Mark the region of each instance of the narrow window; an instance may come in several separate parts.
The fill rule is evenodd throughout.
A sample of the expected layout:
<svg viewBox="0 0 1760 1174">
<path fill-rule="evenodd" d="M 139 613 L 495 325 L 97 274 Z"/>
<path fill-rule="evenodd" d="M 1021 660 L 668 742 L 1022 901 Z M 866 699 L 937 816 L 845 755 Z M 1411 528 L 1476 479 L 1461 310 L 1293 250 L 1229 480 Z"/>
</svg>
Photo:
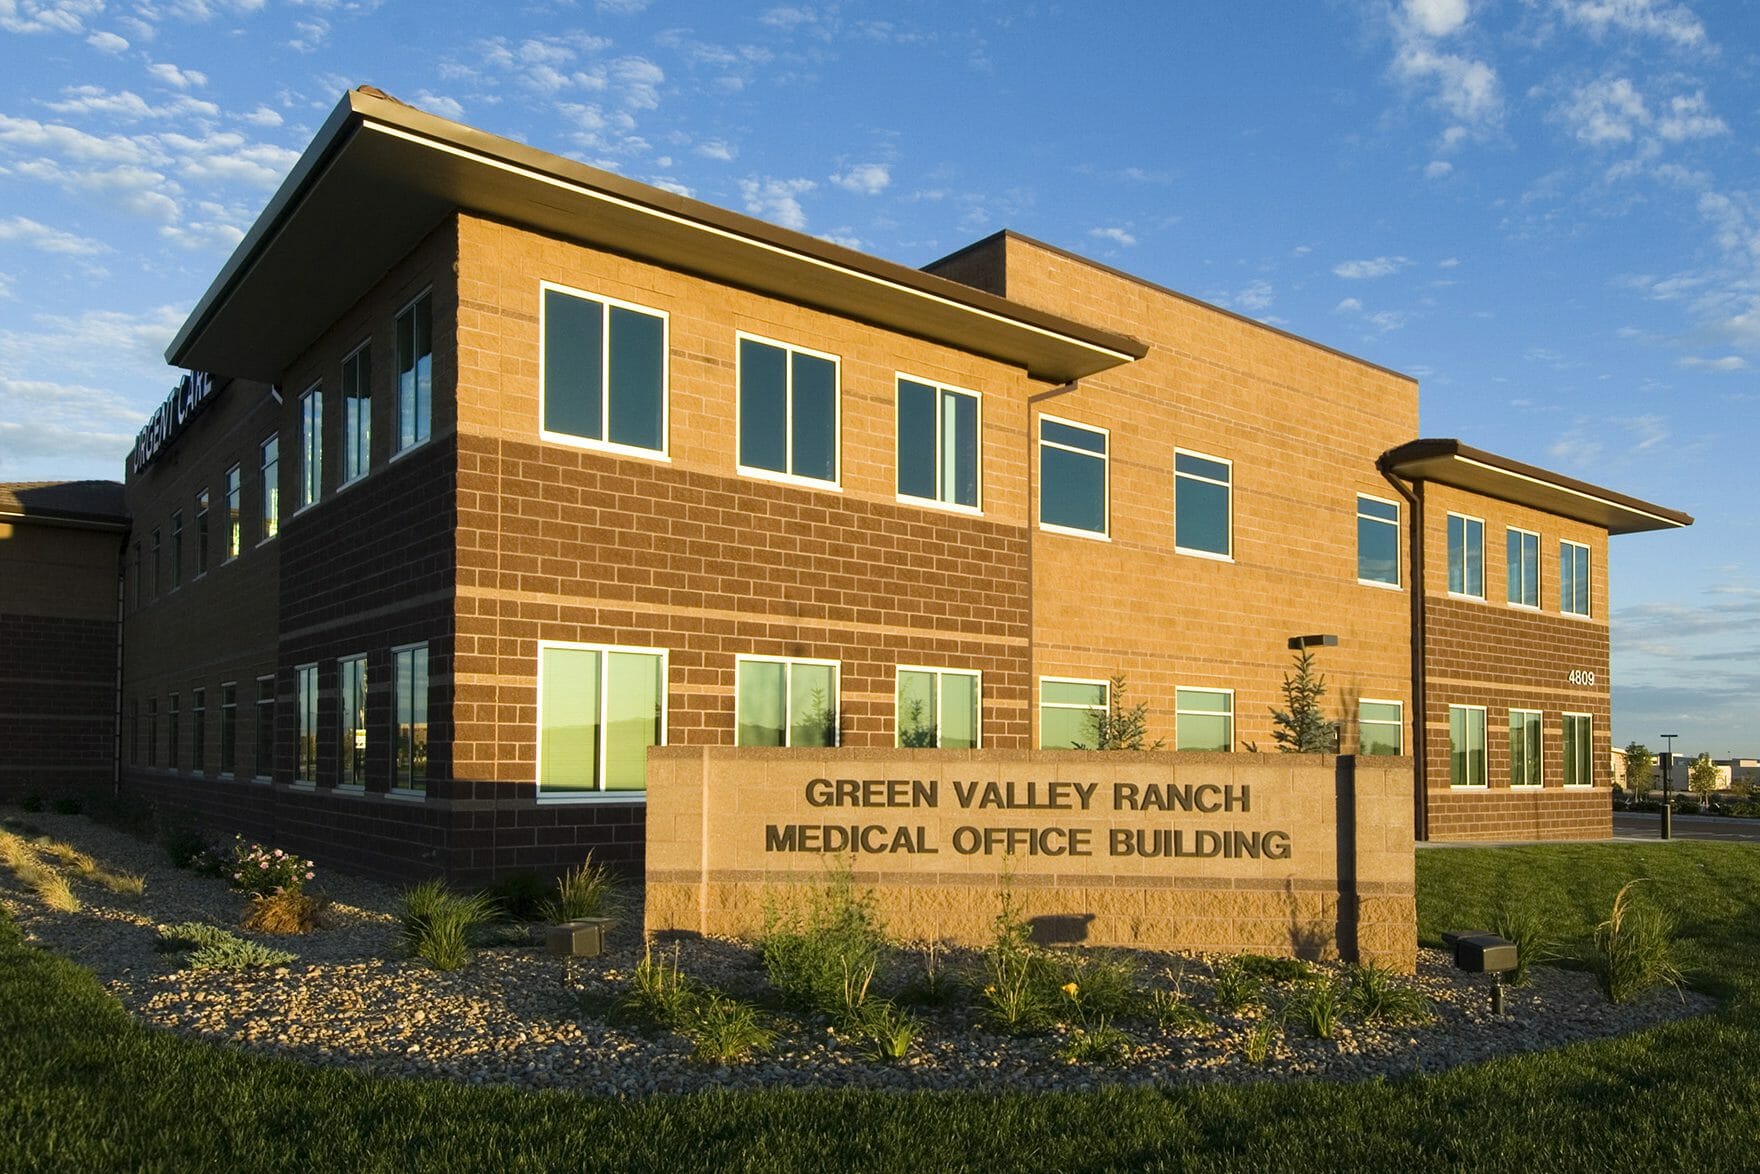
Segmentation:
<svg viewBox="0 0 1760 1174">
<path fill-rule="evenodd" d="M 393 718 L 395 729 L 392 788 L 399 791 L 420 793 L 426 790 L 428 750 L 428 714 L 429 666 L 428 647 L 424 644 L 393 650 Z"/>
<path fill-rule="evenodd" d="M 366 700 L 367 690 L 367 659 L 364 655 L 343 659 L 338 662 L 338 709 L 340 730 L 337 787 L 364 789 L 366 780 L 367 744 Z"/>
<path fill-rule="evenodd" d="M 145 765 L 151 768 L 159 766 L 158 749 L 158 698 L 152 698 L 147 701 L 146 734 L 147 744 Z"/>
<path fill-rule="evenodd" d="M 1451 785 L 1458 787 L 1485 787 L 1487 783 L 1486 760 L 1486 712 L 1483 707 L 1449 706 L 1450 739 L 1450 769 Z"/>
<path fill-rule="evenodd" d="M 979 505 L 978 440 L 979 432 L 979 396 L 957 389 L 924 383 L 900 376 L 897 382 L 897 491 L 899 496 L 977 509 Z"/>
<path fill-rule="evenodd" d="M 980 726 L 980 675 L 970 671 L 900 666 L 897 675 L 896 741 L 900 747 L 937 747 L 947 749 L 969 749 L 978 747 Z"/>
<path fill-rule="evenodd" d="M 1359 494 L 1357 500 L 1358 582 L 1394 586 L 1400 585 L 1399 528 L 1399 507 L 1397 503 Z"/>
<path fill-rule="evenodd" d="M 1109 683 L 1105 681 L 1053 678 L 1041 678 L 1040 725 L 1040 749 L 1071 748 L 1079 745 L 1092 746 L 1095 741 L 1094 717 L 1106 714 L 1109 701 Z"/>
<path fill-rule="evenodd" d="M 1539 608 L 1539 534 L 1509 527 L 1507 531 L 1507 595 L 1509 604 L 1533 608 Z"/>
<path fill-rule="evenodd" d="M 736 745 L 747 746 L 831 747 L 838 744 L 839 724 L 838 695 L 839 664 L 833 661 L 808 661 L 763 657 L 739 657 L 736 666 Z"/>
<path fill-rule="evenodd" d="M 322 402 L 321 387 L 315 385 L 300 398 L 300 482 L 299 503 L 301 508 L 314 504 L 320 499 L 322 480 Z"/>
<path fill-rule="evenodd" d="M 180 728 L 181 720 L 180 693 L 170 693 L 168 699 L 167 726 L 167 765 L 173 770 L 181 769 L 180 744 Z"/>
<path fill-rule="evenodd" d="M 275 537 L 279 528 L 279 507 L 278 436 L 270 436 L 261 445 L 261 541 L 265 542 Z"/>
<path fill-rule="evenodd" d="M 341 386 L 343 413 L 343 459 L 342 482 L 346 484 L 364 476 L 370 469 L 371 398 L 370 345 L 364 344 L 343 360 Z"/>
<path fill-rule="evenodd" d="M 225 559 L 230 561 L 238 557 L 241 551 L 242 528 L 241 519 L 241 471 L 239 465 L 234 465 L 226 472 L 227 537 Z"/>
<path fill-rule="evenodd" d="M 131 577 L 131 610 L 137 610 L 141 605 L 145 594 L 144 567 L 141 542 L 137 539 L 133 544 L 133 573 Z"/>
<path fill-rule="evenodd" d="M 739 465 L 741 470 L 833 483 L 838 481 L 839 361 L 834 357 L 742 336 L 739 340 Z"/>
<path fill-rule="evenodd" d="M 222 683 L 220 726 L 220 774 L 225 777 L 233 777 L 236 773 L 237 747 L 237 682 Z"/>
<path fill-rule="evenodd" d="M 140 740 L 142 733 L 139 717 L 139 698 L 130 698 L 128 704 L 127 728 L 125 732 L 126 751 L 129 763 L 137 766 L 141 764 Z"/>
<path fill-rule="evenodd" d="M 317 667 L 314 663 L 295 667 L 297 729 L 294 782 L 314 786 L 317 778 L 317 722 L 318 690 Z"/>
<path fill-rule="evenodd" d="M 427 440 L 430 436 L 432 383 L 431 325 L 430 296 L 425 292 L 398 315 L 396 322 L 398 438 L 398 451 L 402 452 Z"/>
<path fill-rule="evenodd" d="M 1175 549 L 1183 553 L 1195 553 L 1225 558 L 1232 557 L 1231 532 L 1231 462 L 1186 451 L 1175 451 Z"/>
<path fill-rule="evenodd" d="M 195 577 L 201 577 L 207 573 L 209 561 L 209 492 L 205 487 L 196 496 L 195 523 L 196 543 Z"/>
<path fill-rule="evenodd" d="M 1483 565 L 1483 521 L 1450 513 L 1447 517 L 1448 575 L 1448 590 L 1452 594 L 1484 598 Z"/>
<path fill-rule="evenodd" d="M 645 770 L 648 748 L 665 743 L 666 655 L 664 650 L 541 644 L 539 652 L 539 749 L 538 778 L 540 795 L 643 791 L 646 787 Z"/>
<path fill-rule="evenodd" d="M 1590 548 L 1584 544 L 1568 541 L 1560 541 L 1560 609 L 1562 613 L 1586 616 L 1590 615 Z"/>
<path fill-rule="evenodd" d="M 170 530 L 170 589 L 175 590 L 181 585 L 183 570 L 183 561 L 182 556 L 183 546 L 184 516 L 182 510 L 172 512 Z"/>
<path fill-rule="evenodd" d="M 1564 787 L 1589 787 L 1593 785 L 1592 770 L 1592 719 L 1589 714 L 1563 714 Z"/>
<path fill-rule="evenodd" d="M 1176 690 L 1176 749 L 1195 751 L 1231 751 L 1233 747 L 1233 690 L 1181 688 Z"/>
<path fill-rule="evenodd" d="M 1108 458 L 1109 432 L 1041 415 L 1039 432 L 1040 498 L 1039 520 L 1042 528 L 1058 532 L 1086 535 L 1108 533 Z"/>
<path fill-rule="evenodd" d="M 649 453 L 663 453 L 666 448 L 667 316 L 658 311 L 545 285 L 543 289 L 543 431 L 549 438 L 591 442 Z"/>
<path fill-rule="evenodd" d="M 1366 756 L 1385 755 L 1399 755 L 1403 753 L 1403 704 L 1398 701 L 1360 699 L 1359 704 L 1359 753 Z"/>
<path fill-rule="evenodd" d="M 157 598 L 163 591 L 162 580 L 161 532 L 156 526 L 151 532 L 151 540 L 150 545 L 151 555 L 152 597 Z"/>
<path fill-rule="evenodd" d="M 196 688 L 191 690 L 191 756 L 192 772 L 199 775 L 205 773 L 206 765 L 206 719 L 205 688 Z"/>
<path fill-rule="evenodd" d="M 275 685 L 273 675 L 257 678 L 256 685 L 255 726 L 255 775 L 259 780 L 272 777 L 274 756 Z"/>
<path fill-rule="evenodd" d="M 1511 709 L 1509 715 L 1510 783 L 1511 787 L 1540 787 L 1542 783 L 1542 714 L 1538 711 Z"/>
</svg>

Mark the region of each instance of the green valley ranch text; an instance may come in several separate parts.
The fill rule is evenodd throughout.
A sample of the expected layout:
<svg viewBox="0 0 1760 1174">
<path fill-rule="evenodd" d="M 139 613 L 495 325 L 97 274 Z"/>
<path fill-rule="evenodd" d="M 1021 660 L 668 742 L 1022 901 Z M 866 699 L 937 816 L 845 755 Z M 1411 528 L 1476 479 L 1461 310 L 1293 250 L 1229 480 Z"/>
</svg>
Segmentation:
<svg viewBox="0 0 1760 1174">
<path fill-rule="evenodd" d="M 986 856 L 1194 858 L 1286 860 L 1291 855 L 1288 831 L 1206 827 L 1203 823 L 1252 814 L 1252 788 L 1249 784 L 962 780 L 813 778 L 804 785 L 804 801 L 827 815 L 813 822 L 769 824 L 764 829 L 765 852 Z M 924 824 L 903 812 L 935 812 L 935 820 Z M 1029 823 L 995 821 L 995 816 L 1037 816 Z"/>
</svg>

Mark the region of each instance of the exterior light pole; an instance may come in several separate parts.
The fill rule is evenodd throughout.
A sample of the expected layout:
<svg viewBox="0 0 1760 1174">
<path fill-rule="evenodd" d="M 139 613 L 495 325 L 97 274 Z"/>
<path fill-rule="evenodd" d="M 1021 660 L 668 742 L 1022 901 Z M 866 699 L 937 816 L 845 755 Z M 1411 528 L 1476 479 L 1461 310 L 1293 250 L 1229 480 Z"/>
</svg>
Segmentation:
<svg viewBox="0 0 1760 1174">
<path fill-rule="evenodd" d="M 1672 839 L 1672 806 L 1671 779 L 1673 754 L 1672 749 L 1673 740 L 1680 735 L 1667 733 L 1657 735 L 1668 744 L 1663 754 L 1661 763 L 1664 786 L 1664 796 L 1661 814 L 1661 823 L 1660 838 L 1665 840 Z"/>
</svg>

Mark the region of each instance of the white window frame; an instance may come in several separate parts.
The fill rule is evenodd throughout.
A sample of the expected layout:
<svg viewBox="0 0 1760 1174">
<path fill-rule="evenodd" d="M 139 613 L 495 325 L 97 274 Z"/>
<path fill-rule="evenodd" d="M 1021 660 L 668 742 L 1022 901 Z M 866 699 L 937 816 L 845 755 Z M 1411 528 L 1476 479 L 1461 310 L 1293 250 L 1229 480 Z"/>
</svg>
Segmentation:
<svg viewBox="0 0 1760 1174">
<path fill-rule="evenodd" d="M 299 485 L 298 504 L 295 515 L 318 503 L 322 497 L 323 457 L 323 411 L 322 382 L 313 383 L 297 400 L 299 416 Z M 316 411 L 307 412 L 310 406 Z"/>
<path fill-rule="evenodd" d="M 1394 532 L 1395 570 L 1395 580 L 1391 582 L 1362 578 L 1361 573 L 1362 555 L 1360 542 L 1357 553 L 1357 584 L 1382 589 L 1399 591 L 1404 589 L 1404 559 L 1399 538 L 1403 519 L 1403 510 L 1399 501 L 1383 498 L 1373 494 L 1358 492 L 1356 496 L 1357 505 L 1355 515 L 1359 522 L 1366 520 L 1379 525 L 1391 526 Z M 1361 503 L 1366 500 L 1393 507 L 1396 516 L 1392 521 L 1372 515 L 1364 515 Z"/>
<path fill-rule="evenodd" d="M 840 747 L 844 697 L 841 680 L 841 661 L 821 658 L 781 656 L 762 654 L 736 654 L 736 675 L 734 695 L 734 723 L 735 745 L 739 746 L 739 720 L 738 703 L 740 679 L 746 664 L 756 662 L 789 665 L 796 664 L 830 666 L 833 671 L 833 686 L 836 691 L 836 706 L 834 712 L 832 748 Z M 787 723 L 787 717 L 792 711 L 792 675 L 785 673 L 784 713 L 785 717 L 785 740 L 782 748 L 794 748 L 788 740 L 792 735 L 792 726 Z M 820 747 L 808 747 L 804 749 L 825 749 Z"/>
<path fill-rule="evenodd" d="M 845 467 L 842 458 L 842 407 L 843 393 L 841 356 L 745 331 L 735 331 L 735 417 L 734 440 L 736 471 L 742 476 L 825 491 L 843 493 L 842 476 Z M 781 472 L 741 464 L 739 448 L 743 416 L 743 365 L 741 342 L 748 341 L 781 349 L 787 354 L 799 353 L 832 362 L 835 373 L 833 456 L 835 476 L 830 481 L 787 472 Z M 790 360 L 787 365 L 787 401 L 785 415 L 785 448 L 792 466 L 794 413 L 793 366 Z"/>
<path fill-rule="evenodd" d="M 1359 697 L 1357 718 L 1358 730 L 1358 755 L 1364 757 L 1384 757 L 1403 756 L 1406 752 L 1406 742 L 1404 736 L 1404 700 L 1384 698 Z M 1391 723 L 1383 719 L 1374 719 L 1369 724 L 1379 727 L 1391 724 L 1396 728 L 1398 750 L 1394 756 L 1365 755 L 1362 750 L 1362 727 L 1364 723 L 1361 708 L 1362 704 L 1392 705 L 1397 709 L 1399 716 Z"/>
<path fill-rule="evenodd" d="M 1592 586 L 1593 582 L 1592 563 L 1593 548 L 1587 543 L 1560 538 L 1561 565 L 1560 570 L 1560 614 L 1580 619 L 1593 619 L 1593 603 Z M 1565 546 L 1583 551 L 1584 575 L 1588 581 L 1585 585 L 1586 609 L 1582 611 L 1568 610 L 1564 608 L 1563 590 L 1565 579 L 1562 563 L 1562 554 Z"/>
<path fill-rule="evenodd" d="M 431 379 L 428 407 L 428 433 L 402 447 L 402 402 L 400 382 L 397 329 L 398 321 L 424 299 L 430 299 L 429 312 L 430 323 L 429 354 L 431 364 L 434 356 L 433 340 L 433 320 L 432 287 L 428 286 L 410 298 L 393 316 L 391 340 L 392 414 L 393 433 L 390 443 L 392 451 L 390 460 L 394 461 L 426 445 L 433 435 L 433 388 Z M 412 792 L 393 792 L 393 794 L 412 794 Z"/>
<path fill-rule="evenodd" d="M 1594 786 L 1594 719 L 1592 714 L 1580 712 L 1565 711 L 1561 716 L 1561 749 L 1566 756 L 1563 775 L 1565 789 L 1575 791 L 1593 790 Z M 1571 773 L 1568 759 L 1570 746 L 1568 731 L 1572 719 L 1579 719 L 1583 722 L 1586 734 L 1586 743 L 1582 753 L 1584 770 L 1578 777 L 1587 776 L 1589 782 L 1568 783 Z"/>
<path fill-rule="evenodd" d="M 1037 489 L 1038 493 L 1037 526 L 1042 531 L 1110 543 L 1110 430 L 1046 413 L 1038 413 L 1034 424 Z M 1092 531 L 1043 521 L 1045 481 L 1042 451 L 1047 447 L 1101 460 L 1103 470 L 1102 487 L 1102 511 L 1105 527 L 1103 531 Z M 1106 440 L 1106 451 L 1101 454 L 1045 440 L 1040 424 L 1044 421 L 1098 434 Z M 1075 678 L 1042 678 L 1074 681 Z"/>
<path fill-rule="evenodd" d="M 1506 526 L 1506 601 L 1509 606 L 1529 611 L 1541 611 L 1543 576 L 1540 569 L 1543 558 L 1541 544 L 1541 536 L 1538 532 L 1515 526 Z M 1533 541 L 1535 553 L 1535 570 L 1536 580 L 1533 586 L 1534 604 L 1508 599 L 1514 579 L 1515 568 L 1509 565 L 1507 557 L 1509 535 L 1518 535 Z"/>
<path fill-rule="evenodd" d="M 1488 708 L 1482 705 L 1452 705 L 1447 706 L 1449 713 L 1450 737 L 1450 789 L 1456 791 L 1484 792 L 1489 790 L 1489 739 Z M 1453 714 L 1456 710 L 1476 712 L 1480 715 L 1480 727 L 1482 740 L 1480 757 L 1481 765 L 1481 778 L 1477 781 L 1469 781 L 1459 784 L 1453 783 L 1452 765 L 1453 749 L 1452 736 Z"/>
<path fill-rule="evenodd" d="M 974 731 L 974 749 L 982 748 L 983 684 L 981 671 L 977 670 L 906 664 L 895 665 L 893 698 L 894 703 L 895 747 L 902 747 L 902 728 L 898 711 L 898 695 L 900 684 L 900 673 L 911 672 L 933 674 L 937 677 L 936 687 L 938 700 L 942 694 L 939 678 L 950 676 L 970 678 L 976 682 L 977 721 Z M 941 724 L 939 711 L 934 716 L 934 725 L 936 737 L 936 748 L 940 747 Z"/>
<path fill-rule="evenodd" d="M 1544 789 L 1545 778 L 1544 763 L 1544 716 L 1543 711 L 1524 708 L 1512 707 L 1507 711 L 1511 724 L 1517 716 L 1530 717 L 1540 726 L 1540 753 L 1536 773 L 1538 781 L 1534 783 L 1516 783 L 1512 762 L 1509 789 L 1513 791 L 1535 791 Z"/>
<path fill-rule="evenodd" d="M 1444 578 L 1447 594 L 1450 598 L 1480 602 L 1488 602 L 1485 592 L 1486 576 L 1484 545 L 1485 519 L 1454 511 L 1447 511 L 1444 529 Z M 1448 539 L 1446 519 L 1460 518 L 1464 523 L 1476 523 L 1479 528 L 1479 593 L 1475 594 L 1468 591 L 1455 591 L 1449 583 L 1449 560 L 1452 554 Z M 1465 587 L 1465 540 L 1467 532 L 1463 527 L 1463 587 Z"/>
<path fill-rule="evenodd" d="M 314 662 L 294 666 L 295 736 L 291 786 L 304 790 L 315 790 L 317 784 L 319 732 L 318 727 L 319 698 L 318 665 Z M 312 725 L 310 733 L 313 743 L 313 758 L 310 777 L 300 777 L 301 741 L 305 731 L 306 709 L 301 693 L 302 679 L 309 671 L 310 676 L 311 694 L 310 698 Z"/>
<path fill-rule="evenodd" d="M 547 442 L 670 463 L 670 313 L 664 310 L 547 280 L 541 280 L 539 295 L 539 351 L 538 366 L 539 400 L 538 416 L 540 437 Z M 601 433 L 608 438 L 611 406 L 610 358 L 611 354 L 610 311 L 613 306 L 660 319 L 662 328 L 661 347 L 660 431 L 661 448 L 652 449 L 543 429 L 548 390 L 545 380 L 547 336 L 547 300 L 545 295 L 549 290 L 603 305 L 600 364 L 601 388 Z"/>
<path fill-rule="evenodd" d="M 1215 710 L 1189 710 L 1180 707 L 1179 700 L 1180 693 L 1203 693 L 1227 696 L 1228 702 L 1227 716 L 1229 734 L 1226 752 L 1233 752 L 1237 741 L 1235 695 L 1235 689 L 1204 686 L 1175 686 L 1175 714 L 1174 747 L 1179 749 L 1179 726 L 1181 718 L 1187 715 L 1211 718 L 1218 716 Z"/>
<path fill-rule="evenodd" d="M 364 777 L 362 783 L 344 782 L 343 764 L 340 748 L 342 736 L 347 718 L 343 710 L 343 695 L 344 666 L 358 661 L 363 665 L 362 724 L 365 744 L 359 750 L 363 763 L 369 761 L 366 757 L 373 741 L 364 711 L 366 706 L 366 690 L 370 687 L 371 671 L 369 653 L 362 652 L 337 658 L 337 758 L 335 780 L 332 790 L 352 794 L 364 794 L 366 790 Z"/>
<path fill-rule="evenodd" d="M 259 540 L 256 545 L 260 547 L 274 540 L 280 531 L 280 485 L 279 432 L 275 431 L 259 443 L 259 481 L 261 490 L 259 504 Z M 268 451 L 271 444 L 275 446 L 275 462 L 273 478 L 269 476 L 268 461 Z M 274 504 L 273 517 L 270 508 L 271 500 Z M 274 491 L 272 498 L 270 492 L 272 487 Z"/>
<path fill-rule="evenodd" d="M 599 653 L 603 657 L 611 653 L 657 656 L 660 661 L 661 691 L 660 738 L 658 746 L 668 745 L 670 706 L 670 651 L 662 648 L 549 640 L 539 640 L 536 660 L 537 714 L 533 781 L 537 788 L 536 801 L 541 804 L 617 804 L 646 803 L 647 790 L 604 790 L 607 744 L 601 737 L 595 769 L 599 789 L 595 791 L 544 791 L 541 781 L 543 774 L 543 650 L 554 649 Z M 599 718 L 601 730 L 605 727 L 608 699 L 605 677 L 607 660 L 601 659 L 599 691 Z"/>
<path fill-rule="evenodd" d="M 1076 711 L 1091 714 L 1097 711 L 1109 714 L 1111 705 L 1110 680 L 1079 678 L 1063 676 L 1040 676 L 1039 681 L 1039 700 L 1034 716 L 1037 727 L 1036 749 L 1065 749 L 1065 747 L 1043 747 L 1043 711 L 1047 708 Z M 1099 705 L 1087 705 L 1068 702 L 1046 702 L 1044 686 L 1048 683 L 1099 686 L 1103 691 L 1103 698 Z"/>
<path fill-rule="evenodd" d="M 338 385 L 339 389 L 338 398 L 341 412 L 340 429 L 342 444 L 342 459 L 340 463 L 338 490 L 353 485 L 366 478 L 372 467 L 371 445 L 373 398 L 371 383 L 371 347 L 373 339 L 369 337 L 350 350 L 343 358 L 339 370 Z M 365 451 L 361 455 L 360 468 L 350 477 L 348 469 L 356 447 L 350 444 L 351 402 L 355 399 L 364 399 L 366 406 L 366 427 L 363 437 Z M 347 369 L 363 352 L 367 353 L 369 369 L 365 396 L 349 396 L 347 386 Z M 392 345 L 395 351 L 395 330 Z"/>
<path fill-rule="evenodd" d="M 971 506 L 939 498 L 926 498 L 897 491 L 898 469 L 894 469 L 895 497 L 897 502 L 974 516 L 982 516 L 984 503 L 983 470 L 983 437 L 984 419 L 983 396 L 980 392 L 900 371 L 894 370 L 894 424 L 895 462 L 898 424 L 898 391 L 900 383 L 907 381 L 932 388 L 937 396 L 935 419 L 935 450 L 938 490 L 945 490 L 939 483 L 943 459 L 942 449 L 944 442 L 940 402 L 943 395 L 957 395 L 969 398 L 974 402 L 974 458 L 976 469 L 976 504 Z"/>
<path fill-rule="evenodd" d="M 1233 460 L 1192 449 L 1176 447 L 1174 462 L 1174 510 L 1175 552 L 1184 555 L 1231 563 L 1235 561 L 1233 540 L 1234 504 Z M 1183 546 L 1178 543 L 1178 504 L 1179 484 L 1182 478 L 1208 485 L 1220 486 L 1226 490 L 1226 517 L 1227 553 L 1220 553 Z M 1229 469 L 1228 481 L 1222 482 L 1199 474 L 1179 472 L 1178 459 L 1182 454 L 1225 466 Z"/>
<path fill-rule="evenodd" d="M 387 748 L 390 777 L 386 794 L 390 797 L 410 801 L 426 801 L 429 793 L 428 785 L 432 780 L 424 775 L 422 788 L 398 786 L 398 745 L 401 717 L 397 684 L 397 659 L 400 653 L 421 649 L 429 653 L 429 681 L 432 685 L 431 641 L 415 641 L 391 647 L 389 651 L 387 684 L 390 701 L 390 735 Z M 432 717 L 430 713 L 426 723 L 431 729 Z M 426 712 L 428 698 L 424 698 L 424 712 Z M 420 447 L 421 441 L 410 448 Z M 412 747 L 412 773 L 413 769 L 413 751 Z"/>
</svg>

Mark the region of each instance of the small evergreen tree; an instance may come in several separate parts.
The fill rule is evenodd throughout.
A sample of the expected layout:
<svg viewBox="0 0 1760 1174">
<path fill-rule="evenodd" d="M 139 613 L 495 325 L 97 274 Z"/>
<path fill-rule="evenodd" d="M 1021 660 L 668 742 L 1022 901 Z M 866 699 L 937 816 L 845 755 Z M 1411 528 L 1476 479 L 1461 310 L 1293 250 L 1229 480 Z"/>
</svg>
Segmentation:
<svg viewBox="0 0 1760 1174">
<path fill-rule="evenodd" d="M 1140 702 L 1128 710 L 1124 708 L 1125 676 L 1118 674 L 1111 677 L 1106 710 L 1089 714 L 1090 744 L 1079 742 L 1072 744 L 1077 749 L 1110 750 L 1157 750 L 1163 748 L 1163 740 L 1157 739 L 1151 743 L 1146 743 L 1146 703 Z"/>
<path fill-rule="evenodd" d="M 1272 709 L 1275 739 L 1280 751 L 1286 753 L 1332 753 L 1337 745 L 1338 723 L 1324 717 L 1320 702 L 1326 691 L 1325 677 L 1313 671 L 1313 655 L 1305 648 L 1295 654 L 1295 675 L 1285 674 L 1282 685 L 1286 709 Z"/>
<path fill-rule="evenodd" d="M 1626 785 L 1636 799 L 1644 799 L 1653 788 L 1657 756 L 1644 745 L 1634 741 L 1625 748 Z"/>
</svg>

